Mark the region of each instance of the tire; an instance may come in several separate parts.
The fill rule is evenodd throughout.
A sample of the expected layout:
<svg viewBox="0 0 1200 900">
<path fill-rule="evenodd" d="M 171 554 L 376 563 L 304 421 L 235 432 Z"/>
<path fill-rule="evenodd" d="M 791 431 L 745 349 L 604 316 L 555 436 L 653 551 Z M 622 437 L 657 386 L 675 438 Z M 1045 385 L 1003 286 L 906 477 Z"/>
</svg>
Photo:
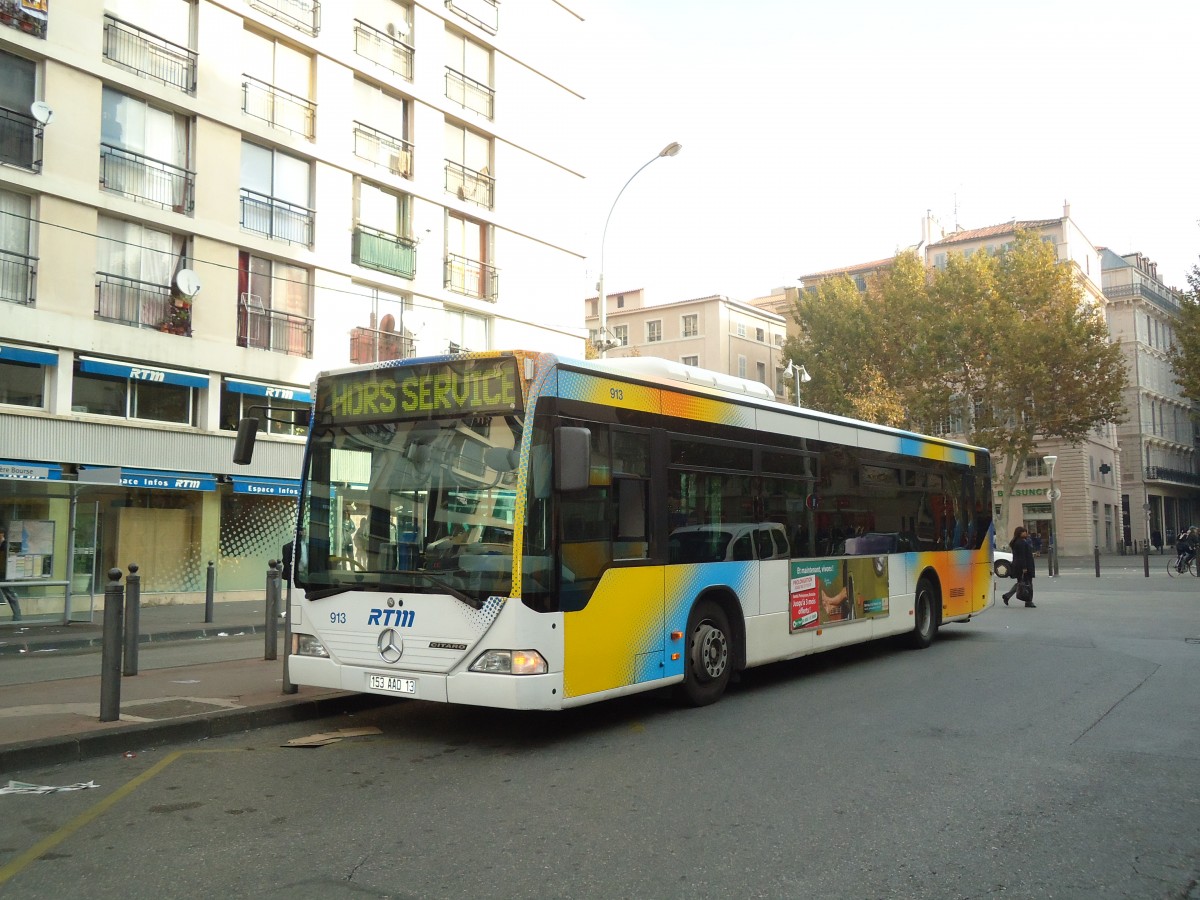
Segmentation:
<svg viewBox="0 0 1200 900">
<path fill-rule="evenodd" d="M 910 646 L 914 649 L 926 649 L 932 644 L 938 628 L 937 605 L 937 592 L 929 579 L 923 577 L 918 581 L 914 603 L 914 626 L 908 640 Z"/>
<path fill-rule="evenodd" d="M 733 666 L 731 632 L 727 615 L 719 605 L 711 600 L 702 600 L 693 608 L 688 625 L 684 677 L 680 692 L 681 699 L 691 706 L 704 706 L 713 703 L 722 696 L 731 678 Z"/>
<path fill-rule="evenodd" d="M 1178 572 L 1178 556 L 1169 560 L 1167 564 L 1167 572 L 1170 577 L 1182 576 L 1185 573 Z"/>
<path fill-rule="evenodd" d="M 993 566 L 995 575 L 999 578 L 1009 578 L 1010 561 L 1002 559 L 996 559 Z"/>
</svg>

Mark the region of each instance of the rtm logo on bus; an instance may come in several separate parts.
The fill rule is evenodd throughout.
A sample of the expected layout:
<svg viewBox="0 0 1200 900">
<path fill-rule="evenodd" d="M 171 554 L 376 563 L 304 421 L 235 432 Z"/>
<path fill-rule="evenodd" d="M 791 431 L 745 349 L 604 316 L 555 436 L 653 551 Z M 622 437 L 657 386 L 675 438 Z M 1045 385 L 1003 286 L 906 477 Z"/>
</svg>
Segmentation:
<svg viewBox="0 0 1200 900">
<path fill-rule="evenodd" d="M 370 610 L 367 625 L 388 626 L 403 628 L 408 628 L 413 626 L 415 615 L 414 611 L 406 609 L 382 609 L 374 608 Z"/>
</svg>

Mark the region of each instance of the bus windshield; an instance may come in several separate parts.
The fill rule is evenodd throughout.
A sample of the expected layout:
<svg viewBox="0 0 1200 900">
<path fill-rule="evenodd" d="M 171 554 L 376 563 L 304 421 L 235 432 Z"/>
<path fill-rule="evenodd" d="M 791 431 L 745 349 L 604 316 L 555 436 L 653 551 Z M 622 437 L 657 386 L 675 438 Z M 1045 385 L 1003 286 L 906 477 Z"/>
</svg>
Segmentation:
<svg viewBox="0 0 1200 900">
<path fill-rule="evenodd" d="M 518 415 L 470 415 L 397 422 L 315 425 L 311 433 L 299 530 L 297 581 L 311 596 L 348 589 L 448 593 L 474 605 L 493 595 L 507 596 L 511 590 L 513 530 L 516 498 L 518 453 L 523 425 Z"/>
</svg>

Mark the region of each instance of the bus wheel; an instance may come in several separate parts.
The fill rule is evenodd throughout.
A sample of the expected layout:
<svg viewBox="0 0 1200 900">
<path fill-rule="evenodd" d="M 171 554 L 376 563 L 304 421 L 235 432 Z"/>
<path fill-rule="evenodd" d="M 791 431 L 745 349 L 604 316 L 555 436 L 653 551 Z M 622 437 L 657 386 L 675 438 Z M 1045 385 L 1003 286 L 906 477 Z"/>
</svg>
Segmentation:
<svg viewBox="0 0 1200 900">
<path fill-rule="evenodd" d="M 914 627 L 909 638 L 910 646 L 916 649 L 924 649 L 931 645 L 936 634 L 938 625 L 936 612 L 938 600 L 936 591 L 932 583 L 926 578 L 922 578 L 918 581 L 914 605 Z"/>
<path fill-rule="evenodd" d="M 685 677 L 682 687 L 682 697 L 691 706 L 701 706 L 713 703 L 724 693 L 732 673 L 730 629 L 727 616 L 722 608 L 712 600 L 703 600 L 693 608 L 689 621 Z"/>
</svg>

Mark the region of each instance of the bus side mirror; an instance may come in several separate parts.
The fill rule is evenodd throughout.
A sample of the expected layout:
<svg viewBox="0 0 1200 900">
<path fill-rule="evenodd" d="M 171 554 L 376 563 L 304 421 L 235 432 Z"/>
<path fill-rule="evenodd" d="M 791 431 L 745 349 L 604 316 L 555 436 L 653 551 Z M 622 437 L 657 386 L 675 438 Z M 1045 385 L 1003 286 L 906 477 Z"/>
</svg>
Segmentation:
<svg viewBox="0 0 1200 900">
<path fill-rule="evenodd" d="M 577 491 L 587 488 L 590 483 L 590 459 L 591 437 L 590 428 L 561 426 L 555 429 L 555 488 L 560 491 Z"/>
<path fill-rule="evenodd" d="M 233 463 L 237 465 L 248 465 L 252 460 L 254 447 L 260 422 L 259 418 L 251 417 L 241 418 L 239 423 L 233 456 Z"/>
</svg>

